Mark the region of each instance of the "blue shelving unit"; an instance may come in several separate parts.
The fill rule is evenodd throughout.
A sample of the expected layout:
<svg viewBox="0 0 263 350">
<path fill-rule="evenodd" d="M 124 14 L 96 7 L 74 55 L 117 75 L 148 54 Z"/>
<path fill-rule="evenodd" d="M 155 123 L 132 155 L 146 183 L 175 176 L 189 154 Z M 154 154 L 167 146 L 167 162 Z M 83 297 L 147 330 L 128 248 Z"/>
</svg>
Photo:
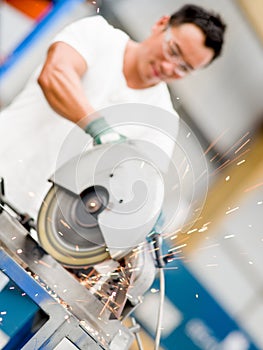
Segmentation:
<svg viewBox="0 0 263 350">
<path fill-rule="evenodd" d="M 29 49 L 39 40 L 41 40 L 41 38 L 50 27 L 62 16 L 69 12 L 75 6 L 80 3 L 86 0 L 52 0 L 51 3 L 50 10 L 34 25 L 32 30 L 19 44 L 8 56 L 0 66 L 0 79 L 2 79 L 12 68 Z"/>
</svg>

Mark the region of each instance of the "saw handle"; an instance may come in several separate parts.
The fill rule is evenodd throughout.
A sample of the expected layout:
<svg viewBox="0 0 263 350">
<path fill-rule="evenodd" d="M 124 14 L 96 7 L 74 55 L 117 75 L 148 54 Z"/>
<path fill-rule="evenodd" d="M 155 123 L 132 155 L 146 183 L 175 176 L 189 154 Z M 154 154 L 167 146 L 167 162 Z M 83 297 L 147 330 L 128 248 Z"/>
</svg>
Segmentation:
<svg viewBox="0 0 263 350">
<path fill-rule="evenodd" d="M 126 137 L 120 134 L 113 129 L 107 122 L 104 117 L 100 117 L 93 120 L 86 126 L 85 131 L 87 133 L 94 139 L 94 143 L 98 145 L 99 144 L 112 143 L 116 143 L 121 142 L 126 140 Z"/>
</svg>

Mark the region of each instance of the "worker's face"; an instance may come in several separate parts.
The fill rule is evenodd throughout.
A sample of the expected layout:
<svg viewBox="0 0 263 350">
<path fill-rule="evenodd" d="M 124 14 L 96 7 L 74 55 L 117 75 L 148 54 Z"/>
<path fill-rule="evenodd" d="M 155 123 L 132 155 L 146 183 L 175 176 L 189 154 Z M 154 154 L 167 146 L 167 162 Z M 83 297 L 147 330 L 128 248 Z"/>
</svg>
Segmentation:
<svg viewBox="0 0 263 350">
<path fill-rule="evenodd" d="M 195 25 L 189 23 L 180 25 L 176 27 L 172 27 L 168 26 L 169 17 L 165 17 L 158 21 L 153 28 L 152 35 L 144 42 L 144 46 L 138 67 L 140 74 L 144 81 L 151 85 L 163 81 L 167 82 L 185 77 L 192 72 L 204 67 L 212 60 L 214 53 L 213 49 L 204 46 L 205 36 L 201 29 Z"/>
</svg>

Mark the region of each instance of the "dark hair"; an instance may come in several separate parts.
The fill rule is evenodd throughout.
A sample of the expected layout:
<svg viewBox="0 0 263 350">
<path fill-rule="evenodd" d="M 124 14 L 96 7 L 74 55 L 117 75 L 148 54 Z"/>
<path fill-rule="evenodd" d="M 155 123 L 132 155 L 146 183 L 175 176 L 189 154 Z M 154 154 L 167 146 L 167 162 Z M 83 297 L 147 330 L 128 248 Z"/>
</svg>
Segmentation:
<svg viewBox="0 0 263 350">
<path fill-rule="evenodd" d="M 220 55 L 222 49 L 223 41 L 224 41 L 223 36 L 226 28 L 226 24 L 222 20 L 219 15 L 208 11 L 198 6 L 189 4 L 184 6 L 176 12 L 172 14 L 169 21 L 169 25 L 174 26 L 186 23 L 191 23 L 197 25 L 204 33 L 206 38 L 204 45 L 211 48 L 214 50 L 214 55 L 212 59 L 213 60 Z"/>
</svg>

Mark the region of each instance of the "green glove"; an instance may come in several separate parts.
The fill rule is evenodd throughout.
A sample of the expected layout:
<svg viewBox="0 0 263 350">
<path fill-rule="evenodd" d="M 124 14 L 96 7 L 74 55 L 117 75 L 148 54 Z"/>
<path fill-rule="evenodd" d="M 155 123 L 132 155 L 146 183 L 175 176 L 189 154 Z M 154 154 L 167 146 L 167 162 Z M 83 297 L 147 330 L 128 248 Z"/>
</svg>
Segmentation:
<svg viewBox="0 0 263 350">
<path fill-rule="evenodd" d="M 89 134 L 94 140 L 94 144 L 114 143 L 125 141 L 126 137 L 118 133 L 111 128 L 104 118 L 105 117 L 100 117 L 95 119 L 88 124 L 85 129 L 85 132 Z"/>
</svg>

